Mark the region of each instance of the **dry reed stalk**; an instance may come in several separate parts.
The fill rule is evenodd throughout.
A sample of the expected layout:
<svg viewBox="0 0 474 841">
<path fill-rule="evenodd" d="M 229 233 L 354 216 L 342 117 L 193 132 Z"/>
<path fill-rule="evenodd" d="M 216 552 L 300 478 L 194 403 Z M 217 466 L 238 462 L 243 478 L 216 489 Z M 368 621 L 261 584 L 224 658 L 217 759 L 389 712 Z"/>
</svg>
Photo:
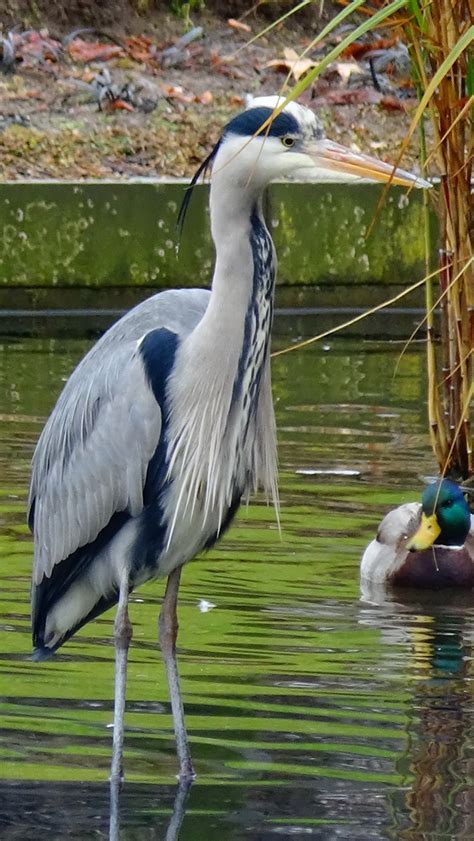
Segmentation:
<svg viewBox="0 0 474 841">
<path fill-rule="evenodd" d="M 294 100 L 347 46 L 377 26 L 394 26 L 403 30 L 410 47 L 420 95 L 420 102 L 401 148 L 400 159 L 425 110 L 429 115 L 433 130 L 434 144 L 428 158 L 436 158 L 438 169 L 442 174 L 439 193 L 441 317 L 441 348 L 437 345 L 433 320 L 433 294 L 429 279 L 432 275 L 427 265 L 426 305 L 427 341 L 428 406 L 432 446 L 442 474 L 464 479 L 474 477 L 474 460 L 472 442 L 471 406 L 473 401 L 474 333 L 474 210 L 471 200 L 471 187 L 474 141 L 473 127 L 474 93 L 474 0 L 372 0 L 366 4 L 359 0 L 337 0 L 344 8 L 320 34 L 319 39 L 323 38 L 355 10 L 369 18 L 333 48 L 304 79 L 299 80 L 288 94 Z M 423 127 L 421 123 L 422 157 L 426 162 Z M 292 350 L 317 340 L 321 335 L 294 346 Z M 316 38 L 302 55 L 316 44 Z"/>
<path fill-rule="evenodd" d="M 465 107 L 468 95 L 469 50 L 465 50 L 442 79 L 431 101 L 430 116 L 434 131 L 435 153 L 439 169 L 442 173 L 439 208 L 441 245 L 440 252 L 440 284 L 443 295 L 441 309 L 441 348 L 435 343 L 433 325 L 428 323 L 428 347 L 427 352 L 429 391 L 428 407 L 433 448 L 442 471 L 466 480 L 474 471 L 471 423 L 469 405 L 472 395 L 474 328 L 474 217 L 471 190 L 473 142 L 472 109 Z M 416 48 L 413 52 L 416 62 L 427 61 L 432 75 L 437 71 L 474 20 L 474 0 L 438 0 L 424 6 L 423 15 L 427 30 L 415 32 L 423 44 L 423 49 Z M 420 79 L 426 79 L 426 67 L 420 63 L 418 69 Z M 409 31 L 413 37 L 413 20 Z"/>
</svg>

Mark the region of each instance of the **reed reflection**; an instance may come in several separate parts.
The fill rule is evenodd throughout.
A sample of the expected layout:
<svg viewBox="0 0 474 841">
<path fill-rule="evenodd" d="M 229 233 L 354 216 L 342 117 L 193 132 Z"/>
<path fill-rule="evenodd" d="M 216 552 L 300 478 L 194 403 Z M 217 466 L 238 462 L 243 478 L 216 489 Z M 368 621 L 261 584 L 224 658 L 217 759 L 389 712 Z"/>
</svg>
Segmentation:
<svg viewBox="0 0 474 841">
<path fill-rule="evenodd" d="M 390 836 L 399 841 L 418 841 L 422 838 L 470 839 L 474 838 L 474 791 L 468 780 L 473 778 L 472 737 L 473 669 L 472 665 L 474 598 L 473 593 L 456 590 L 420 594 L 414 591 L 385 592 L 385 600 L 380 586 L 376 592 L 371 588 L 372 622 L 377 617 L 387 641 L 403 643 L 410 653 L 406 667 L 407 685 L 411 690 L 407 707 L 406 746 L 397 763 L 397 769 L 407 781 L 407 787 L 391 793 L 394 821 Z"/>
</svg>

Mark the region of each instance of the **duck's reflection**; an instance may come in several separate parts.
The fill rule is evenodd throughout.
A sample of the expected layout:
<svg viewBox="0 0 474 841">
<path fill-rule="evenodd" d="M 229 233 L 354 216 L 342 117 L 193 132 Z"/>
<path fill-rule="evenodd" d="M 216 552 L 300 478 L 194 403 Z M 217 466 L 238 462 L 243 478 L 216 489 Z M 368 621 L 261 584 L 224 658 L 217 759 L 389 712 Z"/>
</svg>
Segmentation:
<svg viewBox="0 0 474 841">
<path fill-rule="evenodd" d="M 164 841 L 178 841 L 180 832 L 185 815 L 187 801 L 192 784 L 192 780 L 188 781 L 179 782 L 177 787 L 174 801 L 172 814 L 164 836 Z M 121 784 L 116 782 L 110 782 L 110 810 L 109 841 L 120 841 L 120 802 Z"/>
<path fill-rule="evenodd" d="M 363 593 L 362 621 L 379 626 L 389 642 L 403 642 L 411 654 L 408 672 L 409 684 L 413 688 L 407 708 L 406 747 L 397 764 L 399 772 L 407 779 L 407 789 L 393 794 L 394 835 L 401 841 L 415 841 L 430 837 L 468 839 L 474 838 L 474 791 L 466 782 L 472 774 L 472 732 L 473 674 L 472 661 L 474 596 L 472 592 L 448 591 L 433 593 L 414 591 L 393 592 L 379 586 Z"/>
</svg>

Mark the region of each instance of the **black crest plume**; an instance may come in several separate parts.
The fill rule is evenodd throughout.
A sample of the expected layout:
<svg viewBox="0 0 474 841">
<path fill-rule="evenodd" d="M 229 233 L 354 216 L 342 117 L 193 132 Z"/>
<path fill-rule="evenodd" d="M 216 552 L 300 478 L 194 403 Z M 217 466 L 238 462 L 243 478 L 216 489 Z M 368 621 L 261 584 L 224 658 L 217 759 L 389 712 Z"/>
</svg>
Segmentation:
<svg viewBox="0 0 474 841">
<path fill-rule="evenodd" d="M 205 177 L 208 173 L 221 144 L 221 140 L 219 140 L 205 160 L 200 164 L 190 183 L 186 188 L 177 219 L 177 224 L 179 239 L 181 239 L 185 218 L 187 213 L 193 190 L 202 174 Z"/>
</svg>

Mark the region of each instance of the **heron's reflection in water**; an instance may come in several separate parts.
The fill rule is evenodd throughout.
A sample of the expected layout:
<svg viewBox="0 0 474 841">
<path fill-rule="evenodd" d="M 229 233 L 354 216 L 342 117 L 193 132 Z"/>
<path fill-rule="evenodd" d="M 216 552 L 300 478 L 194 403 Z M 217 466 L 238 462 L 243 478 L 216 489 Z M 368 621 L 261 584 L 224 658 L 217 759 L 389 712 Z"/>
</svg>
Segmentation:
<svg viewBox="0 0 474 841">
<path fill-rule="evenodd" d="M 472 773 L 470 756 L 472 752 L 472 711 L 474 695 L 472 653 L 474 634 L 474 595 L 472 591 L 446 590 L 437 592 L 405 591 L 384 591 L 378 587 L 362 593 L 367 606 L 362 609 L 363 622 L 379 625 L 383 639 L 391 643 L 403 644 L 410 654 L 407 675 L 408 696 L 405 750 L 397 762 L 398 769 L 407 781 L 407 785 L 391 795 L 393 810 L 393 837 L 400 841 L 415 841 L 427 837 L 474 839 L 474 789 L 467 783 Z"/>
<path fill-rule="evenodd" d="M 174 801 L 172 814 L 166 830 L 166 834 L 163 837 L 164 841 L 178 841 L 181 828 L 184 819 L 188 797 L 193 782 L 188 780 L 179 782 L 177 787 Z M 111 781 L 110 786 L 110 812 L 109 841 L 120 841 L 120 802 L 121 784 L 116 782 Z"/>
</svg>

